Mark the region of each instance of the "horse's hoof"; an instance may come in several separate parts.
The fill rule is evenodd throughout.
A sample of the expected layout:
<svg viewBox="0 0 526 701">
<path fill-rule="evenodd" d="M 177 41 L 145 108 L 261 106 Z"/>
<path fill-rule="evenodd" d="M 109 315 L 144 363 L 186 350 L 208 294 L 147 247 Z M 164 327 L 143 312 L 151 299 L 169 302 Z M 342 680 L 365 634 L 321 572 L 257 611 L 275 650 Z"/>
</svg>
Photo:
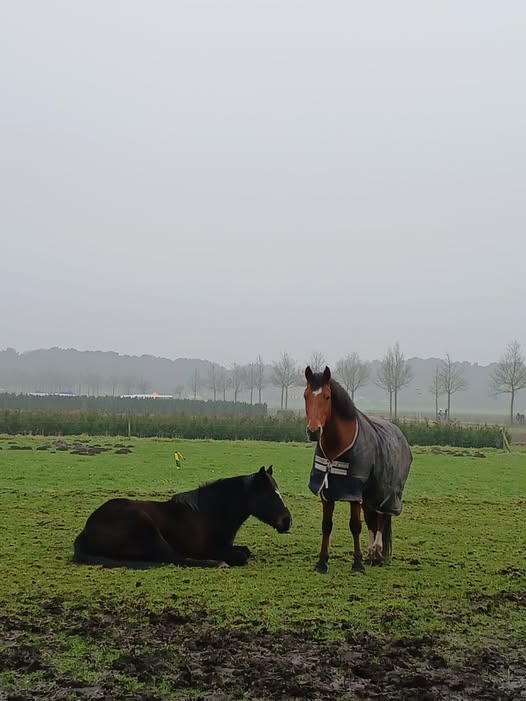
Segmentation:
<svg viewBox="0 0 526 701">
<path fill-rule="evenodd" d="M 365 559 L 363 563 L 370 566 L 374 564 L 374 557 L 372 553 L 369 553 Z"/>
<path fill-rule="evenodd" d="M 319 561 L 316 566 L 315 569 L 316 572 L 322 574 L 326 574 L 328 571 L 328 567 L 327 563 L 323 561 Z"/>
<path fill-rule="evenodd" d="M 355 561 L 357 560 L 353 561 L 352 570 L 352 574 L 365 574 L 365 568 L 362 562 L 363 561 Z"/>
<path fill-rule="evenodd" d="M 230 568 L 230 565 L 223 561 L 219 561 L 217 565 L 217 568 Z"/>
<path fill-rule="evenodd" d="M 383 566 L 385 562 L 385 560 L 382 554 L 377 552 L 376 552 L 373 557 L 372 564 L 374 566 Z"/>
</svg>

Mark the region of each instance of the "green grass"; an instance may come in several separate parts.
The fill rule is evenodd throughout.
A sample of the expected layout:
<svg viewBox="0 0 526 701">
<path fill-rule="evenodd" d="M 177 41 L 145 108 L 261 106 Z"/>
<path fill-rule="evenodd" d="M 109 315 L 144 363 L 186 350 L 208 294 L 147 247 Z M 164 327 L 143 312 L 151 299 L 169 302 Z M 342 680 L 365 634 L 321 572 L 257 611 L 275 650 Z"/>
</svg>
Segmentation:
<svg viewBox="0 0 526 701">
<path fill-rule="evenodd" d="M 0 612 L 23 623 L 17 644 L 39 644 L 47 661 L 60 674 L 75 674 L 88 684 L 97 679 L 100 671 L 120 654 L 119 642 L 109 638 L 94 646 L 90 639 L 67 627 L 71 615 L 88 618 L 100 611 L 113 611 L 132 624 L 145 614 L 172 608 L 182 611 L 205 611 L 207 620 L 227 627 L 246 626 L 276 630 L 306 627 L 325 638 L 341 637 L 343 629 L 367 630 L 395 637 L 439 635 L 446 647 L 461 650 L 487 643 L 504 648 L 516 645 L 526 636 L 526 617 L 514 598 L 514 592 L 524 592 L 526 583 L 524 548 L 526 541 L 526 454 L 485 451 L 486 458 L 437 455 L 417 448 L 406 489 L 403 514 L 394 520 L 394 559 L 388 568 L 368 568 L 365 576 L 351 576 L 351 540 L 348 528 L 348 505 L 336 505 L 329 574 L 323 577 L 313 572 L 320 541 L 321 512 L 319 502 L 306 488 L 313 450 L 307 445 L 246 442 L 176 441 L 148 439 L 125 440 L 134 446 L 132 455 L 103 454 L 86 458 L 64 452 L 8 451 L 8 438 L 0 440 L 0 538 Z M 291 533 L 282 536 L 252 519 L 240 531 L 237 541 L 250 546 L 254 556 L 247 567 L 224 570 L 179 569 L 169 566 L 140 572 L 74 566 L 71 562 L 72 543 L 91 511 L 110 496 L 166 496 L 218 477 L 247 473 L 269 463 L 294 518 Z M 122 687 L 134 691 L 141 683 L 123 674 Z M 177 469 L 172 455 L 177 448 L 185 455 L 183 467 Z M 50 440 L 21 438 L 17 442 L 35 447 Z M 24 684 L 38 684 L 39 671 L 26 674 Z M 0 677 L 8 687 L 12 682 L 11 671 Z M 0 635 L 0 657 L 5 644 Z"/>
</svg>

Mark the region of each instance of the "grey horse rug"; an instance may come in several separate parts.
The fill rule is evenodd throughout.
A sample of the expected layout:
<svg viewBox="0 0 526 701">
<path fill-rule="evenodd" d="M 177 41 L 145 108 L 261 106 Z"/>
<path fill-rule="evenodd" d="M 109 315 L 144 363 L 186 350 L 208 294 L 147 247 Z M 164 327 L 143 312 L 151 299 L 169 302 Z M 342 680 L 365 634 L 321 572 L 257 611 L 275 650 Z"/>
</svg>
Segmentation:
<svg viewBox="0 0 526 701">
<path fill-rule="evenodd" d="M 309 489 L 326 501 L 362 501 L 368 508 L 381 513 L 400 515 L 402 508 L 402 494 L 412 460 L 412 455 L 408 442 L 399 427 L 387 421 L 369 417 L 357 410 L 357 432 L 353 444 L 334 460 L 328 460 L 318 441 L 310 474 Z"/>
</svg>

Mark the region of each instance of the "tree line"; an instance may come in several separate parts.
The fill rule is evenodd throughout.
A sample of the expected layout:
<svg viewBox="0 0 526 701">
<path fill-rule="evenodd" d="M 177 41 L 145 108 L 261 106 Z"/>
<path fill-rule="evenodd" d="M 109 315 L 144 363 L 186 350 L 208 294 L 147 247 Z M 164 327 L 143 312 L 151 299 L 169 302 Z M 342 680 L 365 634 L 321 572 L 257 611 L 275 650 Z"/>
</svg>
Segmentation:
<svg viewBox="0 0 526 701">
<path fill-rule="evenodd" d="M 55 349 L 19 354 L 13 349 L 0 350 L 0 391 L 25 392 L 38 390 L 53 393 L 66 391 L 81 396 L 107 396 L 116 397 L 135 393 L 146 394 L 154 390 L 169 394 L 175 398 L 237 403 L 242 399 L 250 405 L 263 404 L 270 397 L 277 398 L 282 413 L 288 411 L 292 387 L 303 387 L 305 365 L 309 363 L 314 370 L 323 370 L 326 360 L 318 350 L 300 364 L 286 351 L 277 360 L 267 365 L 260 355 L 253 362 L 243 365 L 235 362 L 228 368 L 209 361 L 184 359 L 172 360 L 150 356 L 120 356 L 113 352 L 81 351 Z M 436 363 L 429 386 L 422 391 L 433 398 L 436 418 L 450 419 L 455 395 L 468 389 L 477 395 L 477 402 L 483 401 L 480 392 L 488 384 L 490 396 L 509 394 L 510 423 L 515 420 L 515 406 L 517 395 L 526 385 L 526 366 L 520 343 L 514 341 L 507 346 L 498 363 L 489 368 L 482 385 L 471 377 L 471 383 L 465 376 L 466 364 L 454 362 L 449 354 Z M 390 418 L 398 417 L 400 396 L 412 384 L 411 395 L 422 396 L 421 375 L 415 391 L 414 370 L 419 359 L 414 359 L 409 364 L 398 342 L 391 346 L 379 361 L 367 362 L 353 351 L 330 365 L 333 374 L 353 397 L 363 387 L 373 385 L 375 397 L 381 389 L 388 401 Z M 430 375 L 426 369 L 424 384 L 428 384 Z M 442 400 L 446 409 L 439 409 Z"/>
<path fill-rule="evenodd" d="M 370 363 L 364 360 L 355 352 L 348 354 L 336 362 L 333 374 L 349 393 L 353 401 L 359 389 L 372 382 L 385 391 L 389 399 L 389 415 L 391 419 L 397 420 L 399 394 L 413 379 L 413 372 L 397 341 L 381 359 L 376 374 L 372 373 Z M 510 394 L 510 424 L 515 422 L 514 410 L 517 393 L 526 387 L 526 362 L 519 341 L 512 341 L 507 346 L 491 374 L 489 391 L 492 395 Z M 451 420 L 452 399 L 456 393 L 466 390 L 468 386 L 460 365 L 454 362 L 449 353 L 434 368 L 432 380 L 428 390 L 434 397 L 436 419 Z M 278 361 L 272 364 L 269 379 L 270 383 L 281 390 L 280 410 L 287 410 L 290 387 L 304 384 L 303 366 L 299 366 L 289 354 L 284 351 Z M 326 364 L 324 354 L 316 350 L 311 356 L 308 363 L 314 372 L 322 372 Z M 238 378 L 251 377 L 249 368 L 238 368 Z M 441 396 L 445 396 L 446 406 L 443 413 L 439 408 L 439 401 Z"/>
</svg>

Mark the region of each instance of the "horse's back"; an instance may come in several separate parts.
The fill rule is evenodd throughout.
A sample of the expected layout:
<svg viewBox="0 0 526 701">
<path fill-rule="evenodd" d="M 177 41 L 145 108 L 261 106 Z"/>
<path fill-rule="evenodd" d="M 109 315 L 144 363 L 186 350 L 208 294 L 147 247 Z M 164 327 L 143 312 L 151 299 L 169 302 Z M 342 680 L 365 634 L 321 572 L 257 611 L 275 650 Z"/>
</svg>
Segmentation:
<svg viewBox="0 0 526 701">
<path fill-rule="evenodd" d="M 112 498 L 104 503 L 95 510 L 88 519 L 88 523 L 91 520 L 95 521 L 107 518 L 125 518 L 134 513 L 141 513 L 150 517 L 156 520 L 162 510 L 162 506 L 165 502 L 149 500 L 138 500 L 126 498 Z"/>
</svg>

